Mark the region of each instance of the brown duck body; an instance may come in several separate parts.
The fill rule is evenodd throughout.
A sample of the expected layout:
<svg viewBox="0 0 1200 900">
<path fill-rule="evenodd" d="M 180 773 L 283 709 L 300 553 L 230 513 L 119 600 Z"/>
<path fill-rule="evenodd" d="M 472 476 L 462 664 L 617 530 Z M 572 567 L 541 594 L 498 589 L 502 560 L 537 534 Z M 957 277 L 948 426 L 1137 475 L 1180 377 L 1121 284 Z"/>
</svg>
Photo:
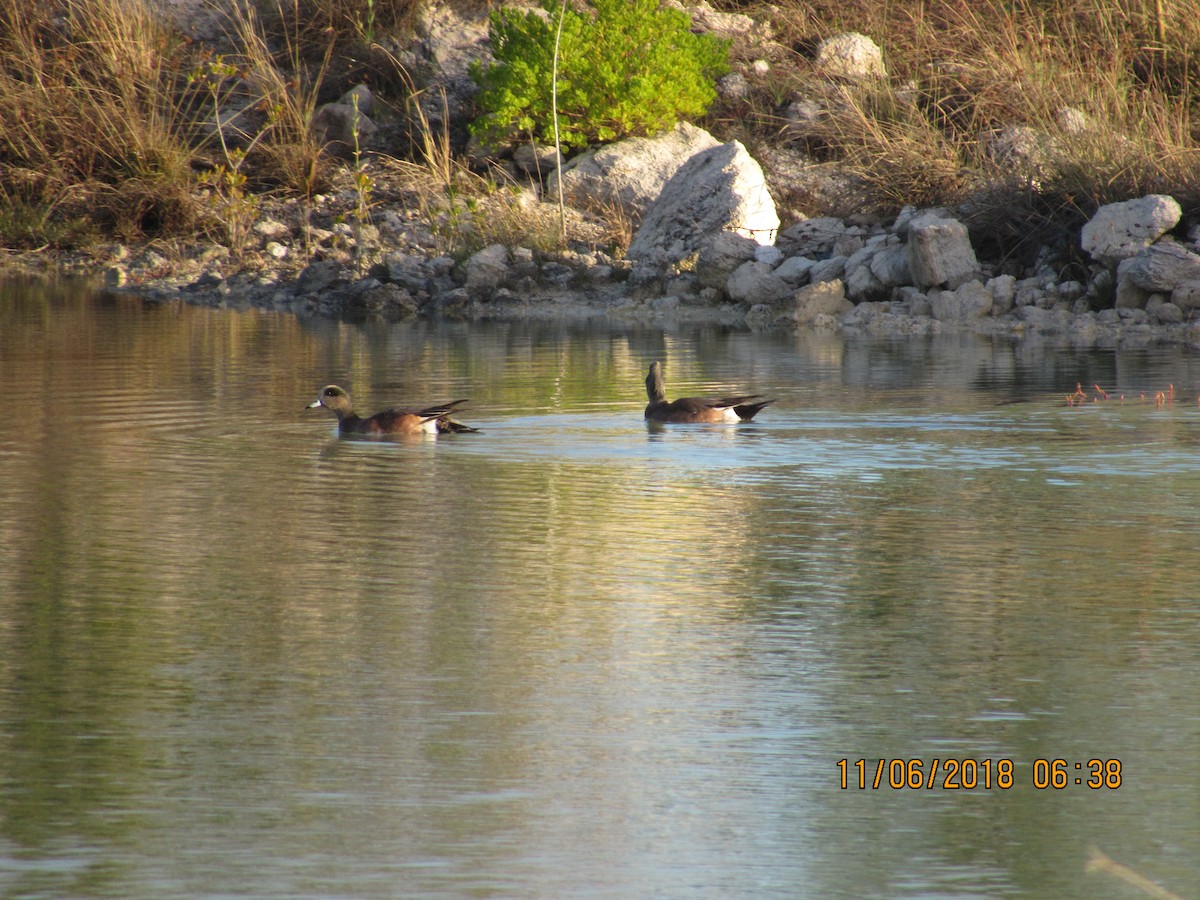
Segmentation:
<svg viewBox="0 0 1200 900">
<path fill-rule="evenodd" d="M 454 409 L 467 401 L 462 399 L 420 409 L 400 408 L 386 409 L 368 417 L 363 417 L 354 412 L 349 394 L 337 385 L 327 385 L 313 402 L 307 405 L 306 410 L 323 406 L 334 412 L 338 420 L 340 433 L 364 435 L 405 435 L 474 432 L 478 430 L 453 419 L 450 415 Z"/>
<path fill-rule="evenodd" d="M 647 420 L 665 423 L 726 423 L 747 422 L 774 400 L 762 400 L 760 395 L 746 395 L 714 399 L 694 397 L 679 398 L 673 401 L 667 401 L 661 364 L 656 361 L 651 364 L 646 380 L 646 388 L 649 401 L 644 414 Z"/>
</svg>

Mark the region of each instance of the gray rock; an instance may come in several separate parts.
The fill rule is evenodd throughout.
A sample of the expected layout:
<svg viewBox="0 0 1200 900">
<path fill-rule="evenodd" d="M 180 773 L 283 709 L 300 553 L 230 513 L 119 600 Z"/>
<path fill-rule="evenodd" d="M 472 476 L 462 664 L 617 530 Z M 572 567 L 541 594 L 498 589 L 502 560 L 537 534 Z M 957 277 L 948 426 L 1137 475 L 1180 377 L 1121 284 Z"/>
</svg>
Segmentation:
<svg viewBox="0 0 1200 900">
<path fill-rule="evenodd" d="M 838 316 L 853 310 L 853 304 L 847 299 L 843 283 L 839 280 L 832 280 L 804 287 L 795 292 L 794 309 L 793 316 L 797 324 L 810 324 L 820 316 Z"/>
<path fill-rule="evenodd" d="M 1171 240 L 1163 239 L 1141 251 L 1120 264 L 1119 271 L 1140 287 L 1149 291 L 1170 291 L 1180 283 L 1200 281 L 1200 255 Z"/>
<path fill-rule="evenodd" d="M 993 132 L 980 135 L 980 141 L 984 150 L 1003 173 L 1022 182 L 1034 182 L 1045 174 L 1055 155 L 1050 136 L 1042 131 L 1028 126 L 1010 125 Z"/>
<path fill-rule="evenodd" d="M 1119 309 L 1139 309 L 1144 308 L 1151 291 L 1140 286 L 1130 274 L 1130 270 L 1135 265 L 1133 258 L 1129 257 L 1121 261 L 1117 266 L 1116 287 L 1114 306 Z"/>
<path fill-rule="evenodd" d="M 870 270 L 885 288 L 897 287 L 913 283 L 907 247 L 896 240 L 889 242 L 871 257 Z"/>
<path fill-rule="evenodd" d="M 513 162 L 523 173 L 536 177 L 554 177 L 560 156 L 558 152 L 553 146 L 543 145 L 531 145 L 527 140 L 517 145 L 513 152 Z M 557 193 L 547 196 L 551 200 L 557 202 Z"/>
<path fill-rule="evenodd" d="M 1052 314 L 1050 310 L 1031 305 L 1018 308 L 1018 315 L 1020 319 L 1032 327 L 1040 329 L 1044 329 L 1050 326 L 1052 319 Z"/>
<path fill-rule="evenodd" d="M 1080 282 L 1072 280 L 1060 283 L 1057 287 L 1057 291 L 1059 295 L 1068 300 L 1075 300 L 1080 298 L 1086 293 L 1086 286 Z"/>
<path fill-rule="evenodd" d="M 385 262 L 390 280 L 414 292 L 420 292 L 428 289 L 429 275 L 424 264 L 424 259 L 420 257 L 401 253 L 392 253 L 387 256 Z"/>
<path fill-rule="evenodd" d="M 933 317 L 939 321 L 963 323 L 982 318 L 991 313 L 993 300 L 991 292 L 979 281 L 973 280 L 960 285 L 956 290 L 944 290 L 930 292 L 929 297 Z"/>
<path fill-rule="evenodd" d="M 414 27 L 415 40 L 400 56 L 400 62 L 409 73 L 418 75 L 418 83 L 436 85 L 436 90 L 417 91 L 416 101 L 431 134 L 451 133 L 455 145 L 466 144 L 465 124 L 473 119 L 472 102 L 479 89 L 470 76 L 470 65 L 477 61 L 485 65 L 492 61 L 489 38 L 488 8 L 484 5 L 433 3 L 418 5 Z"/>
<path fill-rule="evenodd" d="M 788 256 L 797 255 L 817 259 L 831 255 L 835 244 L 846 234 L 847 226 L 842 220 L 830 217 L 819 217 L 805 220 L 791 226 L 780 234 L 775 244 Z"/>
<path fill-rule="evenodd" d="M 831 258 L 814 263 L 810 270 L 810 283 L 816 283 L 841 279 L 845 272 L 846 257 L 836 256 Z"/>
<path fill-rule="evenodd" d="M 1184 310 L 1188 311 L 1200 308 L 1200 280 L 1178 284 L 1171 291 L 1171 302 Z"/>
<path fill-rule="evenodd" d="M 373 94 L 370 88 L 364 84 L 358 84 L 344 93 L 337 102 L 355 108 L 364 115 L 368 115 L 372 112 L 373 104 Z"/>
<path fill-rule="evenodd" d="M 810 272 L 815 264 L 814 260 L 801 256 L 793 256 L 786 259 L 776 267 L 775 272 L 782 279 L 794 285 L 803 285 L 809 281 Z"/>
<path fill-rule="evenodd" d="M 926 294 L 914 286 L 909 285 L 898 288 L 895 293 L 895 300 L 907 307 L 910 315 L 918 317 L 932 317 L 932 306 Z"/>
<path fill-rule="evenodd" d="M 743 74 L 736 72 L 731 72 L 719 79 L 716 84 L 718 93 L 721 98 L 728 101 L 744 99 L 749 93 L 749 84 Z"/>
<path fill-rule="evenodd" d="M 510 273 L 508 248 L 499 244 L 493 244 L 473 254 L 463 265 L 467 288 L 473 290 L 492 289 L 498 286 Z"/>
<path fill-rule="evenodd" d="M 1166 299 L 1160 294 L 1154 294 L 1149 299 L 1145 308 L 1148 315 L 1154 320 L 1161 324 L 1174 324 L 1181 323 L 1184 318 L 1181 308 L 1174 303 Z"/>
<path fill-rule="evenodd" d="M 695 28 L 706 31 L 731 40 L 756 36 L 764 40 L 770 37 L 770 26 L 757 22 L 750 16 L 739 13 L 731 13 L 715 10 L 707 0 L 699 0 L 699 2 L 689 2 L 686 7 L 681 7 L 674 3 L 667 4 L 683 8 L 691 15 Z"/>
<path fill-rule="evenodd" d="M 1102 206 L 1081 231 L 1081 248 L 1099 262 L 1111 266 L 1135 255 L 1148 247 L 1178 223 L 1182 215 L 1180 205 L 1171 197 L 1164 195 L 1151 195 L 1141 198 Z"/>
<path fill-rule="evenodd" d="M 354 318 L 364 317 L 394 320 L 415 315 L 418 311 L 418 304 L 410 294 L 398 285 L 390 283 L 382 284 L 373 280 L 365 282 L 346 299 L 345 306 L 346 314 Z"/>
<path fill-rule="evenodd" d="M 782 263 L 784 256 L 781 250 L 773 245 L 758 245 L 755 249 L 754 256 L 755 260 L 774 268 Z"/>
<path fill-rule="evenodd" d="M 759 246 L 755 241 L 731 231 L 721 231 L 709 237 L 698 251 L 695 267 L 695 273 L 701 285 L 723 291 L 729 278 L 742 264 L 755 258 L 756 251 Z"/>
<path fill-rule="evenodd" d="M 846 293 L 849 298 L 855 302 L 884 300 L 889 292 L 882 283 L 873 273 L 869 265 L 861 264 L 851 270 L 847 263 L 847 272 L 844 280 Z"/>
<path fill-rule="evenodd" d="M 734 301 L 763 304 L 774 304 L 792 295 L 795 288 L 775 274 L 770 266 L 752 259 L 742 264 L 730 275 L 725 286 L 727 295 Z"/>
<path fill-rule="evenodd" d="M 1085 112 L 1074 107 L 1061 107 L 1055 111 L 1055 120 L 1061 130 L 1066 134 L 1079 137 L 1095 127 L 1093 121 Z"/>
<path fill-rule="evenodd" d="M 372 120 L 361 111 L 348 104 L 338 103 L 326 104 L 320 107 L 313 116 L 310 127 L 317 140 L 324 144 L 332 145 L 342 154 L 366 147 L 371 138 L 379 130 Z"/>
<path fill-rule="evenodd" d="M 576 272 L 572 267 L 561 263 L 551 261 L 542 265 L 541 270 L 541 274 L 543 279 L 550 283 L 558 285 L 567 285 L 574 279 Z"/>
<path fill-rule="evenodd" d="M 1049 286 L 1040 277 L 1030 277 L 1014 281 L 1014 306 L 1021 307 L 1029 305 L 1042 307 L 1046 307 L 1047 293 Z"/>
<path fill-rule="evenodd" d="M 1006 274 L 989 279 L 986 285 L 992 296 L 992 314 L 998 316 L 1006 314 L 1013 309 L 1016 293 L 1016 277 Z"/>
<path fill-rule="evenodd" d="M 317 261 L 310 264 L 301 272 L 297 281 L 297 293 L 302 294 L 318 293 L 329 290 L 336 286 L 348 283 L 351 279 L 351 274 L 338 263 L 330 261 Z"/>
<path fill-rule="evenodd" d="M 847 271 L 858 264 L 858 259 L 852 262 L 850 258 L 865 248 L 866 242 L 863 236 L 857 230 L 849 231 L 834 241 L 831 255 L 847 257 L 846 264 Z"/>
<path fill-rule="evenodd" d="M 265 240 L 281 241 L 291 236 L 291 229 L 287 224 L 271 218 L 266 218 L 256 222 L 252 227 L 253 232 Z"/>
<path fill-rule="evenodd" d="M 978 263 L 965 226 L 960 221 L 929 214 L 913 220 L 909 228 L 909 262 L 913 283 L 922 288 L 944 285 L 953 289 L 976 277 L 979 271 Z"/>
</svg>

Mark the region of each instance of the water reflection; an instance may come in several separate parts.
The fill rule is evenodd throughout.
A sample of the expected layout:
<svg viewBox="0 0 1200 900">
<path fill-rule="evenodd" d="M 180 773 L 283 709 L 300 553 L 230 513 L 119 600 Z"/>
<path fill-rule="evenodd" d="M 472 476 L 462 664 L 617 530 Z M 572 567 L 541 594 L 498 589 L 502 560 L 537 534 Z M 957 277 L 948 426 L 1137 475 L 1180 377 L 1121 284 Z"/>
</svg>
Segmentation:
<svg viewBox="0 0 1200 900">
<path fill-rule="evenodd" d="M 1083 870 L 1091 844 L 1180 892 L 1199 880 L 1198 808 L 1186 785 L 1199 747 L 1196 509 L 1200 413 L 1191 402 L 1160 409 L 1132 398 L 1170 383 L 1194 396 L 1200 381 L 1186 350 L 1083 353 L 956 338 L 849 344 L 824 335 L 755 335 L 714 328 L 421 323 L 376 328 L 143 302 L 58 288 L 7 290 L 0 306 L 0 373 L 24 400 L 0 425 L 0 890 L 14 895 L 501 896 L 1122 896 L 1120 884 Z M 410 397 L 468 396 L 478 434 L 405 441 L 343 441 L 331 419 L 298 412 L 321 384 L 344 383 L 367 410 Z M 1017 783 L 1010 790 L 840 790 L 837 759 L 1014 759 Z M 648 427 L 641 417 L 645 365 L 667 358 L 675 393 L 705 395 L 741 387 L 781 398 L 751 425 Z M 1121 759 L 1126 777 L 1119 790 L 1033 788 L 1034 759 Z M 1126 391 L 1128 401 L 1065 407 L 1076 380 Z"/>
</svg>

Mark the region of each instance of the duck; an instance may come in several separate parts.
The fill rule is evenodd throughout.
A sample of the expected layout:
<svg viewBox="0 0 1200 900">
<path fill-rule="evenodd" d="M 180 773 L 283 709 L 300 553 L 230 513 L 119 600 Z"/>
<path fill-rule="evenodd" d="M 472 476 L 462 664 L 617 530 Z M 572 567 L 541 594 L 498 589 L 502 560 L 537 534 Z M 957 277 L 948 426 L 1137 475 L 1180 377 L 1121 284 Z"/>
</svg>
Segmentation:
<svg viewBox="0 0 1200 900">
<path fill-rule="evenodd" d="M 646 420 L 661 423 L 726 423 L 749 422 L 760 411 L 775 400 L 762 400 L 760 395 L 735 396 L 717 399 L 686 397 L 667 402 L 661 362 L 653 361 L 650 366 L 645 383 L 649 401 L 644 414 Z"/>
<path fill-rule="evenodd" d="M 391 408 L 376 413 L 368 417 L 363 417 L 354 412 L 351 398 L 347 391 L 337 385 L 331 384 L 322 389 L 315 400 L 307 405 L 306 410 L 324 406 L 337 416 L 340 434 L 369 435 L 403 435 L 478 432 L 478 429 L 466 425 L 451 418 L 452 411 L 468 400 L 462 399 L 419 409 Z"/>
</svg>

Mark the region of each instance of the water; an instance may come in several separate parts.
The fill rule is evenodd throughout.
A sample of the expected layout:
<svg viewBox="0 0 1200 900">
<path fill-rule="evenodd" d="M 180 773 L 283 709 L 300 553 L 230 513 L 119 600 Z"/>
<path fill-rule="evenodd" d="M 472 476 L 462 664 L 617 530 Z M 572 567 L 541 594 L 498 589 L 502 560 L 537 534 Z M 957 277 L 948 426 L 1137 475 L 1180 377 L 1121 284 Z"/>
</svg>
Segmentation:
<svg viewBox="0 0 1200 900">
<path fill-rule="evenodd" d="M 420 323 L 370 327 L 100 296 L 73 287 L 12 284 L 0 288 L 0 373 L 8 401 L 0 427 L 0 893 L 24 897 L 1136 897 L 1113 873 L 1085 871 L 1092 848 L 1185 897 L 1200 883 L 1200 550 L 1195 539 L 1200 511 L 1200 367 L 1186 348 L 1088 352 L 957 338 L 884 343 L 679 326 Z M 471 397 L 461 418 L 483 433 L 400 441 L 342 441 L 326 411 L 302 409 L 330 381 L 350 389 L 360 409 Z M 646 427 L 642 381 L 651 359 L 664 359 L 669 395 L 755 390 L 779 399 L 751 425 Z M 976 761 L 976 788 L 889 788 L 890 762 Z M 1114 391 L 1112 400 L 1067 407 L 1076 382 Z M 1067 760 L 1065 787 L 1039 789 L 1056 758 Z M 1175 402 L 1156 408 L 1154 395 L 1172 383 Z"/>
</svg>

